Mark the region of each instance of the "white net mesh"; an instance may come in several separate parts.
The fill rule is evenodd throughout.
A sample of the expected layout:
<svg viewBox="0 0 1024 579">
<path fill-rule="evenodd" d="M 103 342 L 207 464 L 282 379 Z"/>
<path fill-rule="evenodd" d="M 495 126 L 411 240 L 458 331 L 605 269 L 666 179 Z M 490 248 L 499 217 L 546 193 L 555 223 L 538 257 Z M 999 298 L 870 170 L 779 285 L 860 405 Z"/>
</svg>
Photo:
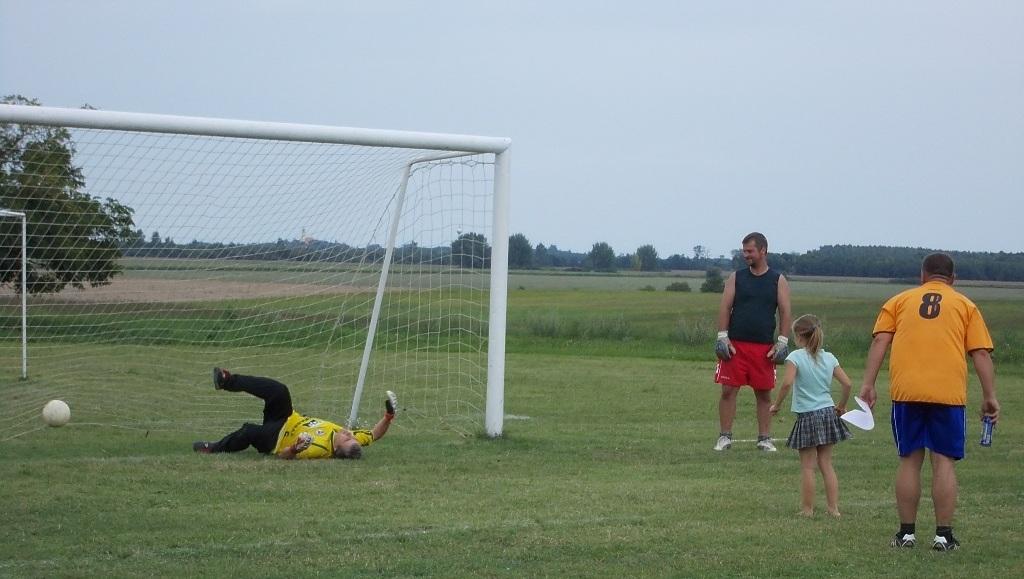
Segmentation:
<svg viewBox="0 0 1024 579">
<path fill-rule="evenodd" d="M 39 411 L 48 399 L 64 399 L 72 408 L 72 425 L 96 424 L 151 430 L 185 430 L 209 435 L 259 417 L 260 402 L 247 396 L 214 391 L 209 368 L 220 365 L 236 373 L 270 376 L 289 385 L 298 411 L 345 423 L 348 416 L 405 165 L 414 160 L 441 156 L 435 151 L 83 129 L 52 129 L 5 125 L 0 178 L 0 207 L 28 215 L 29 291 L 28 297 L 29 379 L 21 381 L 20 220 L 0 218 L 0 374 L 0 441 L 39 427 Z M 398 392 L 403 413 L 395 428 L 446 425 L 462 433 L 481 430 L 486 383 L 486 351 L 494 155 L 469 155 L 413 164 L 397 230 L 394 253 L 359 415 L 361 424 L 378 419 L 385 389 Z M 68 158 L 55 143 L 74 150 Z"/>
</svg>

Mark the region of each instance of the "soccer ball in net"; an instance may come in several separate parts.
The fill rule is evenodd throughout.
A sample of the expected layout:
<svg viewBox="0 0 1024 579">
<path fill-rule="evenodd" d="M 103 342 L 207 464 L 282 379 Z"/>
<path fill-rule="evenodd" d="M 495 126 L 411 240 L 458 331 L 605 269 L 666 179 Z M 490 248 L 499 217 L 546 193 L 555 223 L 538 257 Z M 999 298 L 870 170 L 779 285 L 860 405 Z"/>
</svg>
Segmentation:
<svg viewBox="0 0 1024 579">
<path fill-rule="evenodd" d="M 69 406 L 64 401 L 58 400 L 50 400 L 43 408 L 42 413 L 42 417 L 45 423 L 52 427 L 59 427 L 68 423 L 71 415 Z"/>
</svg>

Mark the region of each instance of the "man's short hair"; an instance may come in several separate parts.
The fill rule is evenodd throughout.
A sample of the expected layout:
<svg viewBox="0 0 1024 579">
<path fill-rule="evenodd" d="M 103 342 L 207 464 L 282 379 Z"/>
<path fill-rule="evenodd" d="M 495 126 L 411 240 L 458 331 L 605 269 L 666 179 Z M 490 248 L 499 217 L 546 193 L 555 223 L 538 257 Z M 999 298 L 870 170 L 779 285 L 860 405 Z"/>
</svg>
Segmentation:
<svg viewBox="0 0 1024 579">
<path fill-rule="evenodd" d="M 743 237 L 742 244 L 744 245 L 750 242 L 754 242 L 755 246 L 758 250 L 768 250 L 768 242 L 766 238 L 762 233 L 757 232 L 753 232 Z"/>
<path fill-rule="evenodd" d="M 922 263 L 922 271 L 927 275 L 934 275 L 941 276 L 952 279 L 955 272 L 954 261 L 948 254 L 942 253 L 932 253 L 925 257 Z"/>
<path fill-rule="evenodd" d="M 335 447 L 333 453 L 335 458 L 344 459 L 360 459 L 362 454 L 361 445 L 356 444 L 354 445 L 346 445 Z"/>
</svg>

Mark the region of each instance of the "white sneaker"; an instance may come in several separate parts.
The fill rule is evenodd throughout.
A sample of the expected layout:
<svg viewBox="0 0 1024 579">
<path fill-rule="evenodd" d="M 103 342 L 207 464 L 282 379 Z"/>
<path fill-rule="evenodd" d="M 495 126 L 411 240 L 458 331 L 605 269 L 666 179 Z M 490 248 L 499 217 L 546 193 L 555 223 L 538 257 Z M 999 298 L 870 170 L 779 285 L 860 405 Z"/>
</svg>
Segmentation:
<svg viewBox="0 0 1024 579">
<path fill-rule="evenodd" d="M 767 452 L 776 452 L 777 450 L 771 439 L 765 439 L 757 442 L 757 449 Z"/>
<path fill-rule="evenodd" d="M 719 437 L 716 443 L 713 448 L 716 451 L 721 451 L 730 449 L 732 441 L 730 437 L 724 435 Z"/>
</svg>

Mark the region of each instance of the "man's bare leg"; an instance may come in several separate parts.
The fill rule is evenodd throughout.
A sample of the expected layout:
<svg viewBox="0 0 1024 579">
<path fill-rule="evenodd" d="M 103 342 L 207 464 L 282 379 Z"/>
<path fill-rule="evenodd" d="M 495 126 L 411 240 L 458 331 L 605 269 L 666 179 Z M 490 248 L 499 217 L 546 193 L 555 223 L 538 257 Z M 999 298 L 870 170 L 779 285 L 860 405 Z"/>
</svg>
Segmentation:
<svg viewBox="0 0 1024 579">
<path fill-rule="evenodd" d="M 758 427 L 758 432 L 759 436 L 770 437 L 771 429 L 771 416 L 770 412 L 771 400 L 771 390 L 754 390 L 756 401 L 756 407 Z"/>
<path fill-rule="evenodd" d="M 720 433 L 731 432 L 736 412 L 737 399 L 737 395 L 740 389 L 739 387 L 721 385 L 721 394 L 719 406 L 720 422 Z"/>
<path fill-rule="evenodd" d="M 898 514 L 901 524 L 915 524 L 921 492 L 921 486 L 920 473 L 925 454 L 925 449 L 918 449 L 909 455 L 900 458 L 896 479 L 896 498 Z"/>
<path fill-rule="evenodd" d="M 930 456 L 932 467 L 932 497 L 934 506 L 936 526 L 951 526 L 957 503 L 958 486 L 955 471 L 955 462 L 952 458 L 931 451 Z"/>
</svg>

